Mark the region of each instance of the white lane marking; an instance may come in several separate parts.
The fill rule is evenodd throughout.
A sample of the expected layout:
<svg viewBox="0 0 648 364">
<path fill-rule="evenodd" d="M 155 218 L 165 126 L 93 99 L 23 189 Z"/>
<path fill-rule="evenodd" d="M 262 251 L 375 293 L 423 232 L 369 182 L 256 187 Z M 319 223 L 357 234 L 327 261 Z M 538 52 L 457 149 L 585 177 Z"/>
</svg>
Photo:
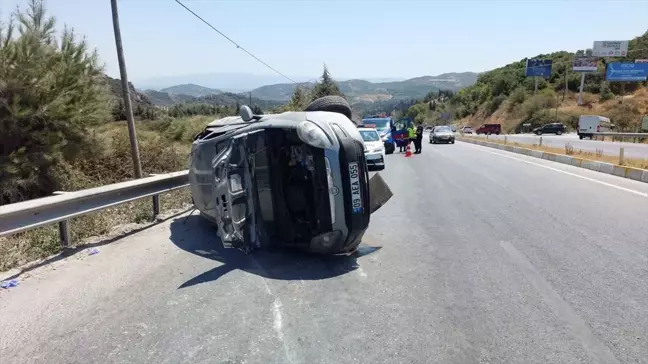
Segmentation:
<svg viewBox="0 0 648 364">
<path fill-rule="evenodd" d="M 366 278 L 367 276 L 367 275 L 362 269 L 359 265 L 357 269 L 357 270 L 359 274 L 362 278 Z"/>
<path fill-rule="evenodd" d="M 573 337 L 580 340 L 585 351 L 591 360 L 590 363 L 595 363 L 608 364 L 619 363 L 609 348 L 600 341 L 591 331 L 586 323 L 567 302 L 565 302 L 562 298 L 535 268 L 529 260 L 508 241 L 500 241 L 500 246 L 509 256 L 511 260 L 522 272 L 527 279 L 540 295 L 547 305 L 551 307 L 557 316 L 571 332 Z"/>
<path fill-rule="evenodd" d="M 474 146 L 468 143 L 463 143 L 467 145 L 466 146 L 486 152 L 508 158 L 528 164 L 537 166 L 572 176 L 593 182 L 610 187 L 611 187 L 631 193 L 644 197 L 648 197 L 648 193 L 646 193 L 623 187 L 613 184 L 577 174 L 563 170 L 551 167 L 541 164 L 529 161 L 519 158 L 500 153 L 495 152 L 479 147 Z"/>
<path fill-rule="evenodd" d="M 261 278 L 261 280 L 267 293 L 274 298 L 272 307 L 273 319 L 273 327 L 277 335 L 277 337 L 282 344 L 287 363 L 293 363 L 292 354 L 288 344 L 284 338 L 283 325 L 282 304 L 281 300 L 277 296 L 272 293 L 272 291 L 267 283 L 265 278 Z M 259 264 L 257 260 L 251 257 L 251 259 L 259 269 L 265 273 L 265 271 L 261 265 Z"/>
</svg>

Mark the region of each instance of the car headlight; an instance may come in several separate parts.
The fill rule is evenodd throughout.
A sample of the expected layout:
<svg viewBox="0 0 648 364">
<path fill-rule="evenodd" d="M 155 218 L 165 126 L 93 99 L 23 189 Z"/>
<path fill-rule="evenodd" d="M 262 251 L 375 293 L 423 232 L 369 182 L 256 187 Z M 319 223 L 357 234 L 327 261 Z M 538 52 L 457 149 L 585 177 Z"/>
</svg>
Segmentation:
<svg viewBox="0 0 648 364">
<path fill-rule="evenodd" d="M 333 145 L 331 141 L 323 130 L 318 126 L 314 123 L 309 121 L 304 121 L 299 123 L 296 129 L 299 137 L 303 142 L 314 147 L 325 149 L 330 147 Z"/>
</svg>

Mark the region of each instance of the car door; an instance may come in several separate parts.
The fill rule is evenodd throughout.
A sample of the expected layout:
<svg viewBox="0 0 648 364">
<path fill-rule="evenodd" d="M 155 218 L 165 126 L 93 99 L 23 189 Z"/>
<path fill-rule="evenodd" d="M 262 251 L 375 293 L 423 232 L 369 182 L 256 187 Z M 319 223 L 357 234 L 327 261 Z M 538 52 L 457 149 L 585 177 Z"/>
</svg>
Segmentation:
<svg viewBox="0 0 648 364">
<path fill-rule="evenodd" d="M 259 138 L 265 138 L 265 133 L 262 129 L 254 132 L 241 134 L 231 138 L 228 145 L 213 160 L 212 168 L 214 175 L 213 189 L 217 214 L 216 221 L 222 243 L 225 248 L 236 248 L 246 253 L 246 254 L 260 246 L 259 236 L 257 232 L 256 215 L 256 190 L 254 184 L 254 164 Z"/>
</svg>

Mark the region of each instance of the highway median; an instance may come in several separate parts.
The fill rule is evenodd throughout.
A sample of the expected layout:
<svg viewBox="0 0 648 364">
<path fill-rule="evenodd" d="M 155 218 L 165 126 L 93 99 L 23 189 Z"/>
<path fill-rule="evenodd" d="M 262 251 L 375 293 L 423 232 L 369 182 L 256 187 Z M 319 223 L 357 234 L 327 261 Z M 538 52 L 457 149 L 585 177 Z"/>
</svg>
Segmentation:
<svg viewBox="0 0 648 364">
<path fill-rule="evenodd" d="M 459 141 L 502 150 L 509 152 L 520 154 L 587 169 L 599 172 L 613 175 L 638 181 L 648 183 L 648 160 L 636 159 L 625 159 L 621 157 L 605 155 L 601 153 L 593 153 L 578 151 L 574 151 L 570 145 L 566 142 L 564 154 L 559 148 L 547 147 L 536 145 L 521 144 L 516 142 L 512 143 L 500 139 L 494 140 L 485 140 L 481 138 L 464 136 L 455 138 Z"/>
</svg>

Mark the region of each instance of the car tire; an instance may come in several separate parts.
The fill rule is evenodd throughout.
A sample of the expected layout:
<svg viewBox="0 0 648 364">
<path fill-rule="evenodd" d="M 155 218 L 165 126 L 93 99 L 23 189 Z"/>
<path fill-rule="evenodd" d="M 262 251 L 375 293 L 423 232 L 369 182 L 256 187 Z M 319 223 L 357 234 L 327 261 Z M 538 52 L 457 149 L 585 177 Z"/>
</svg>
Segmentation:
<svg viewBox="0 0 648 364">
<path fill-rule="evenodd" d="M 451 144 L 454 144 L 456 142 L 453 140 L 452 139 Z"/>
<path fill-rule="evenodd" d="M 325 96 L 317 99 L 310 103 L 305 109 L 305 111 L 323 111 L 334 112 L 341 113 L 351 120 L 352 114 L 351 107 L 347 101 L 343 97 L 339 96 L 332 95 L 330 96 Z"/>
<path fill-rule="evenodd" d="M 385 154 L 390 155 L 388 154 L 393 154 L 395 150 L 395 148 L 394 143 L 393 145 L 392 143 L 390 148 L 385 148 Z"/>
<path fill-rule="evenodd" d="M 562 131 L 558 131 L 557 130 L 556 135 L 562 135 Z"/>
</svg>

